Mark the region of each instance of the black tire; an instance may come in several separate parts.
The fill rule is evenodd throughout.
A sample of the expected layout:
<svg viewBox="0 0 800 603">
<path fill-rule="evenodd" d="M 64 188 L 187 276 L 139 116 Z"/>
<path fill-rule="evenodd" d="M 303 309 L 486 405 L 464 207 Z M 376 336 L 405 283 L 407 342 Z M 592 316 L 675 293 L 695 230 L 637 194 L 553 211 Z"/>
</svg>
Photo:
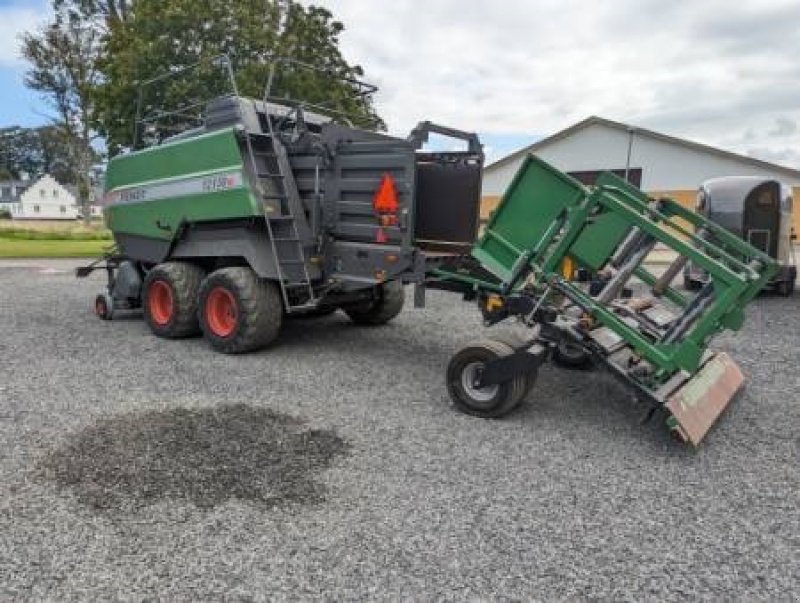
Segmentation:
<svg viewBox="0 0 800 603">
<path fill-rule="evenodd" d="M 198 335 L 200 331 L 197 316 L 197 295 L 206 271 L 198 266 L 185 262 L 173 261 L 157 265 L 148 272 L 144 280 L 142 301 L 145 321 L 156 336 L 167 338 L 180 338 Z M 171 312 L 160 312 L 165 308 L 159 308 L 154 302 L 156 292 L 160 295 L 164 294 L 167 288 L 171 297 L 172 307 Z"/>
<path fill-rule="evenodd" d="M 101 320 L 110 321 L 113 317 L 113 301 L 108 293 L 101 293 L 96 296 L 94 306 L 95 313 Z"/>
<path fill-rule="evenodd" d="M 575 343 L 566 341 L 561 341 L 556 347 L 553 353 L 553 360 L 559 365 L 570 368 L 585 368 L 590 364 L 591 356 L 579 345 Z"/>
<path fill-rule="evenodd" d="M 199 296 L 199 321 L 204 336 L 214 349 L 223 353 L 234 354 L 249 352 L 265 347 L 278 337 L 282 324 L 284 311 L 280 294 L 277 284 L 271 281 L 262 280 L 248 267 L 231 267 L 221 269 L 209 274 L 200 286 Z M 231 303 L 232 316 L 226 316 L 225 320 L 231 322 L 231 330 L 222 329 L 215 318 L 215 312 L 219 310 L 216 300 L 219 295 Z"/>
<path fill-rule="evenodd" d="M 376 287 L 376 296 L 373 301 L 357 304 L 343 308 L 345 312 L 354 323 L 361 325 L 375 326 L 386 324 L 398 315 L 402 310 L 405 298 L 404 288 L 400 281 L 388 281 Z"/>
<path fill-rule="evenodd" d="M 447 386 L 449 394 L 456 408 L 467 414 L 483 418 L 498 418 L 508 414 L 518 405 L 524 396 L 527 384 L 527 375 L 518 375 L 508 382 L 482 388 L 475 388 L 469 384 L 478 369 L 490 361 L 510 354 L 514 351 L 503 342 L 492 340 L 480 340 L 467 345 L 452 357 L 447 368 Z"/>
<path fill-rule="evenodd" d="M 515 333 L 505 332 L 507 333 L 492 334 L 491 339 L 502 342 L 514 350 L 515 350 L 527 343 L 523 337 Z M 538 375 L 538 369 L 535 369 L 526 375 L 526 382 L 525 391 L 523 395 L 523 399 L 529 394 L 536 382 Z"/>
</svg>

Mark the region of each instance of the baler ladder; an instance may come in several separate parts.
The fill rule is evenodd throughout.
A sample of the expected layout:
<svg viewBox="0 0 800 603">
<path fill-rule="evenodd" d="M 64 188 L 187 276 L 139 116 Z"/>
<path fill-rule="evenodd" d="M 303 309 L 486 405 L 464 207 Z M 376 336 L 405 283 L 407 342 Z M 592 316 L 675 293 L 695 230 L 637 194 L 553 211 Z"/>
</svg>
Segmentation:
<svg viewBox="0 0 800 603">
<path fill-rule="evenodd" d="M 291 196 L 293 182 L 287 182 L 287 173 L 291 174 L 291 169 L 283 146 L 276 140 L 271 122 L 268 117 L 269 133 L 248 133 L 247 144 L 253 170 L 257 183 L 257 188 L 261 196 L 267 230 L 278 274 L 278 279 L 285 308 L 288 313 L 314 308 L 317 304 L 306 263 L 306 258 L 295 215 L 297 211 L 302 211 L 299 200 Z M 304 299 L 301 303 L 293 303 L 294 298 Z"/>
</svg>

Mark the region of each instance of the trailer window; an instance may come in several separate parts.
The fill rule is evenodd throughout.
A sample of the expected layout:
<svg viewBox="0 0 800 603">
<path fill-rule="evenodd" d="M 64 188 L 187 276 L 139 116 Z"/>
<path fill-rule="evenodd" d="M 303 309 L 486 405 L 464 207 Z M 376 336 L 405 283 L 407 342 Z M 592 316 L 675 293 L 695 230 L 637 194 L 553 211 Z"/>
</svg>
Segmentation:
<svg viewBox="0 0 800 603">
<path fill-rule="evenodd" d="M 756 203 L 759 207 L 767 209 L 774 207 L 775 203 L 775 198 L 771 189 L 765 189 L 758 195 Z"/>
</svg>

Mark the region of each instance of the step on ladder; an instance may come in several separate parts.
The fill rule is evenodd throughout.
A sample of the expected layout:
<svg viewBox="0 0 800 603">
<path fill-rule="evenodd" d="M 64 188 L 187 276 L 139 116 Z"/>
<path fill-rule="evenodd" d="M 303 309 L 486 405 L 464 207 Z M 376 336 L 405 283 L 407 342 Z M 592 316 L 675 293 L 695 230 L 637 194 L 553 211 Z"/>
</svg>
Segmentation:
<svg viewBox="0 0 800 603">
<path fill-rule="evenodd" d="M 286 311 L 290 313 L 314 308 L 317 304 L 306 262 L 306 258 L 302 242 L 298 230 L 295 214 L 292 209 L 292 201 L 287 180 L 287 170 L 291 169 L 285 149 L 275 135 L 270 122 L 268 133 L 247 133 L 247 146 L 251 161 L 251 167 L 256 179 L 257 191 L 261 199 L 267 230 L 276 264 L 282 297 Z M 298 298 L 301 303 L 293 303 Z"/>
</svg>

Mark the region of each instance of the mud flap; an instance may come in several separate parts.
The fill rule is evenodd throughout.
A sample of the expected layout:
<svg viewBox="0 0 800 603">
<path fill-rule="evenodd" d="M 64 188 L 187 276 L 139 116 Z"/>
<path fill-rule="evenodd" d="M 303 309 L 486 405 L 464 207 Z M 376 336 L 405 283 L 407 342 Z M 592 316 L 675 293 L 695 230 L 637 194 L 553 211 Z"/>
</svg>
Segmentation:
<svg viewBox="0 0 800 603">
<path fill-rule="evenodd" d="M 690 442 L 696 447 L 742 386 L 744 381 L 742 372 L 733 360 L 725 353 L 717 353 L 688 381 L 671 395 L 666 405 L 672 415 L 670 425 L 674 431 L 682 440 Z"/>
</svg>

